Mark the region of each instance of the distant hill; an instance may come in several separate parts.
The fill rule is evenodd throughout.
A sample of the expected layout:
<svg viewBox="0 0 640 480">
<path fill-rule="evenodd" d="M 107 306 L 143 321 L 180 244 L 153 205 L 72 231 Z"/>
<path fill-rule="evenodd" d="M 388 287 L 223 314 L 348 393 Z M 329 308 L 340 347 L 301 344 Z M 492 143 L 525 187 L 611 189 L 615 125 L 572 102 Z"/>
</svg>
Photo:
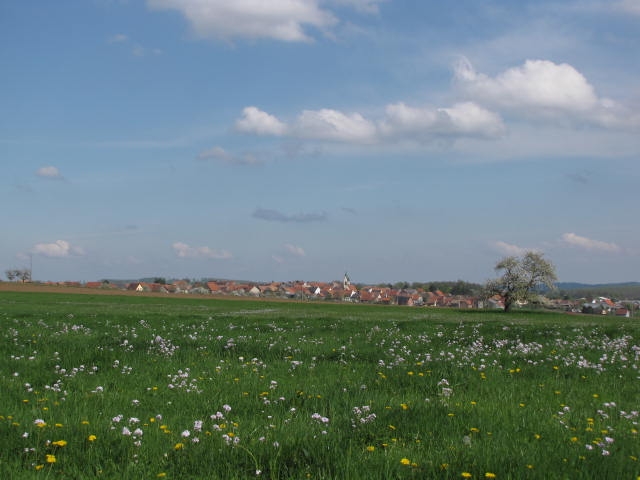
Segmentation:
<svg viewBox="0 0 640 480">
<path fill-rule="evenodd" d="M 618 299 L 640 299 L 640 282 L 629 282 L 601 284 L 587 284 L 575 282 L 559 282 L 556 284 L 559 295 L 567 295 L 572 298 L 591 297 L 601 296 Z"/>
</svg>

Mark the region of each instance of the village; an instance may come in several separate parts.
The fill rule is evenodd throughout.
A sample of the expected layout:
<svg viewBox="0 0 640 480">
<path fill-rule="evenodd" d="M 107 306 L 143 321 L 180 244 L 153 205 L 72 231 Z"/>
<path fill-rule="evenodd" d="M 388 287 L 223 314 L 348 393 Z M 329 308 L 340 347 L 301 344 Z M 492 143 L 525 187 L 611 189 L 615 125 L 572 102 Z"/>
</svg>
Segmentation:
<svg viewBox="0 0 640 480">
<path fill-rule="evenodd" d="M 463 309 L 504 309 L 503 299 L 497 295 L 487 298 L 482 295 L 469 295 L 446 293 L 438 289 L 433 291 L 422 288 L 396 288 L 390 285 L 355 285 L 346 273 L 342 281 L 321 282 L 295 281 L 261 283 L 226 280 L 192 281 L 188 280 L 119 282 L 106 280 L 89 282 L 48 282 L 49 285 L 144 293 L 162 294 L 247 297 L 271 299 L 283 299 L 303 301 L 325 301 L 405 306 L 412 307 L 441 307 Z M 640 309 L 640 300 L 615 300 L 600 296 L 595 298 L 561 299 L 541 297 L 538 306 L 545 308 L 573 313 L 614 316 L 619 317 L 630 317 Z"/>
</svg>

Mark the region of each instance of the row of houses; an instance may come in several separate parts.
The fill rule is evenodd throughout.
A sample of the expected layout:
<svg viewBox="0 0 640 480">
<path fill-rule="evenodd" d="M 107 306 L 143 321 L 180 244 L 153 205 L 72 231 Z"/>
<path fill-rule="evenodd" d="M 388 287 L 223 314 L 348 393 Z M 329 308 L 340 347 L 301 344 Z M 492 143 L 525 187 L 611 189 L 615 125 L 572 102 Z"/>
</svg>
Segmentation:
<svg viewBox="0 0 640 480">
<path fill-rule="evenodd" d="M 304 281 L 260 283 L 240 282 L 223 280 L 200 282 L 181 280 L 170 283 L 132 282 L 124 285 L 105 282 L 87 282 L 84 286 L 88 288 L 113 289 L 123 289 L 128 291 L 170 294 L 189 294 L 275 298 L 310 300 L 320 300 L 414 306 L 435 306 L 461 308 L 481 308 L 485 306 L 499 308 L 503 307 L 499 301 L 484 303 L 475 297 L 456 295 L 449 295 L 437 290 L 432 292 L 419 289 L 398 289 L 386 286 L 355 286 L 346 275 L 343 281 L 323 282 L 308 282 Z"/>
<path fill-rule="evenodd" d="M 133 282 L 125 284 L 105 282 L 88 282 L 84 284 L 77 282 L 62 282 L 58 285 L 167 294 L 187 294 L 276 298 L 307 300 L 321 300 L 359 303 L 416 306 L 448 307 L 465 309 L 474 308 L 503 309 L 504 304 L 500 295 L 486 299 L 471 296 L 446 294 L 439 290 L 431 291 L 410 288 L 398 289 L 387 286 L 355 286 L 346 274 L 343 281 L 323 282 L 311 282 L 301 281 L 260 283 L 220 280 L 197 282 L 178 280 L 171 283 Z M 583 300 L 547 300 L 545 306 L 554 309 L 575 313 L 606 315 L 628 317 L 640 308 L 640 302 L 629 301 L 617 302 L 605 297 L 598 297 L 589 302 Z"/>
</svg>

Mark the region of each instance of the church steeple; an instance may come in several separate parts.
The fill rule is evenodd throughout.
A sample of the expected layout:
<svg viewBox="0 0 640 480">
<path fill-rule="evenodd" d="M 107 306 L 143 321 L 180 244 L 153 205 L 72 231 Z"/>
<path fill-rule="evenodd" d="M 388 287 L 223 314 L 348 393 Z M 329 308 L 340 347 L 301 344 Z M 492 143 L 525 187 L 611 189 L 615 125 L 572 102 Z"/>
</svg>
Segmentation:
<svg viewBox="0 0 640 480">
<path fill-rule="evenodd" d="M 351 281 L 349 277 L 347 272 L 345 272 L 343 280 L 343 289 L 346 291 L 351 284 Z"/>
</svg>

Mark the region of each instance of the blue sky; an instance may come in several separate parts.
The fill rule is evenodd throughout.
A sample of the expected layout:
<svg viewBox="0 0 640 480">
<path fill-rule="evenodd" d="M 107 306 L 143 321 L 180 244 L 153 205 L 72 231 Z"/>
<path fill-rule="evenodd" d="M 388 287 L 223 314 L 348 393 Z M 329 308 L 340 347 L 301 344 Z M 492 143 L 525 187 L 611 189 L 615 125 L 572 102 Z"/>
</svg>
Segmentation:
<svg viewBox="0 0 640 480">
<path fill-rule="evenodd" d="M 639 280 L 640 82 L 640 0 L 529 1 L 259 0 L 37 0 L 0 3 L 0 221 L 0 266 L 3 270 L 33 265 L 34 280 L 90 280 L 154 276 L 261 280 L 339 280 L 346 269 L 354 282 L 454 280 L 483 281 L 494 275 L 493 267 L 500 258 L 534 248 L 555 263 L 561 281 L 608 282 Z"/>
</svg>

